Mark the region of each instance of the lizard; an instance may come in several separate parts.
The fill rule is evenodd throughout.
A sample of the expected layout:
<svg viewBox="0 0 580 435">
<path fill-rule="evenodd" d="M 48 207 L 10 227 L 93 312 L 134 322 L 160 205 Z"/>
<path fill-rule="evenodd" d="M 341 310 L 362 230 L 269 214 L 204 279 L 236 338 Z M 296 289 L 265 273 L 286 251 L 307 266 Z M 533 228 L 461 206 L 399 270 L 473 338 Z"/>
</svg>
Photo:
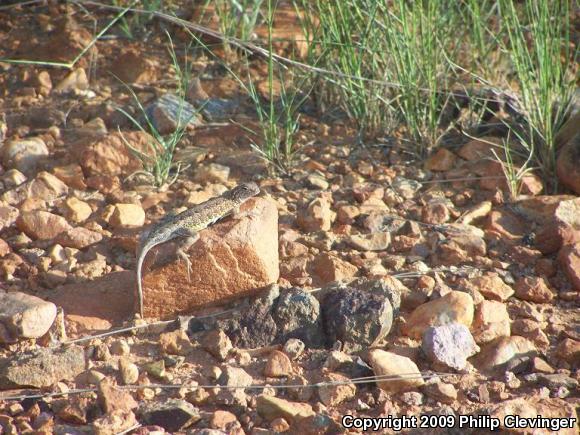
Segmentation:
<svg viewBox="0 0 580 435">
<path fill-rule="evenodd" d="M 199 238 L 199 232 L 227 215 L 238 213 L 241 205 L 250 198 L 258 194 L 260 190 L 256 183 L 250 182 L 240 184 L 232 189 L 225 192 L 220 196 L 212 198 L 202 203 L 196 205 L 178 214 L 171 213 L 167 215 L 149 229 L 141 234 L 137 249 L 137 264 L 136 269 L 138 288 L 139 313 L 143 319 L 142 265 L 147 254 L 153 247 L 177 238 L 183 239 L 181 245 L 177 250 L 177 256 L 186 263 L 188 280 L 190 280 L 191 264 L 186 252 Z"/>
</svg>

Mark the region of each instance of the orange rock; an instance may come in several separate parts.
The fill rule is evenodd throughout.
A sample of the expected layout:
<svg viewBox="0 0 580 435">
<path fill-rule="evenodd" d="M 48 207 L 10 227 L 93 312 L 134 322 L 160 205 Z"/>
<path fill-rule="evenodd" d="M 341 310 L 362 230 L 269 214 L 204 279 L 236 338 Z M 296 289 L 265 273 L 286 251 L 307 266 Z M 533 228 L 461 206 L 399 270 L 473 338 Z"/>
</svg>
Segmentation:
<svg viewBox="0 0 580 435">
<path fill-rule="evenodd" d="M 523 276 L 515 284 L 515 293 L 518 298 L 529 301 L 539 303 L 546 303 L 551 301 L 554 297 L 554 293 L 548 286 L 544 278 Z"/>
<path fill-rule="evenodd" d="M 470 327 L 473 321 L 474 315 L 474 304 L 473 299 L 469 294 L 457 291 L 451 291 L 441 298 L 433 300 L 421 305 L 412 312 L 403 328 L 403 333 L 408 336 L 415 338 L 421 338 L 426 329 L 432 326 L 442 325 L 455 322 Z"/>
<path fill-rule="evenodd" d="M 485 226 L 486 230 L 498 233 L 511 240 L 519 239 L 526 233 L 526 227 L 523 221 L 513 214 L 504 210 L 495 210 L 489 213 Z"/>
<path fill-rule="evenodd" d="M 264 369 L 264 375 L 267 377 L 283 377 L 290 376 L 293 372 L 292 364 L 289 357 L 283 352 L 275 350 L 269 355 L 266 365 Z"/>
<path fill-rule="evenodd" d="M 134 148 L 145 153 L 151 152 L 148 144 L 154 140 L 149 134 L 138 131 L 135 132 L 129 131 L 123 132 L 114 132 L 104 137 L 87 142 L 86 138 L 82 139 L 71 146 L 79 163 L 87 175 L 92 176 L 98 175 L 105 176 L 117 176 L 121 175 L 126 176 L 142 168 L 141 162 L 131 151 L 127 146 L 123 138 Z"/>
<path fill-rule="evenodd" d="M 75 188 L 79 190 L 85 190 L 87 186 L 85 182 L 84 177 L 81 166 L 77 164 L 69 164 L 71 165 L 55 167 L 51 170 L 55 176 L 69 186 Z"/>
<path fill-rule="evenodd" d="M 143 53 L 132 47 L 125 50 L 120 54 L 114 58 L 114 62 L 111 68 L 111 72 L 124 82 L 127 83 L 150 83 L 157 80 L 156 68 L 152 61 L 146 58 Z"/>
<path fill-rule="evenodd" d="M 575 137 L 563 146 L 558 155 L 556 167 L 557 176 L 562 184 L 577 194 L 580 194 L 580 132 Z"/>
<path fill-rule="evenodd" d="M 145 267 L 143 279 L 144 309 L 146 317 L 169 318 L 197 307 L 222 302 L 255 293 L 269 284 L 277 282 L 279 275 L 278 252 L 278 218 L 275 203 L 261 198 L 252 198 L 241 208 L 250 214 L 242 219 L 229 219 L 200 233 L 200 239 L 189 251 L 192 267 L 191 282 L 187 281 L 187 271 L 183 262 L 175 261 L 175 246 L 171 244 L 160 245 L 158 249 L 153 249 L 148 259 L 154 257 L 165 260 L 161 266 L 154 263 L 149 273 Z"/>
<path fill-rule="evenodd" d="M 316 257 L 313 263 L 314 274 L 318 277 L 321 285 L 334 281 L 338 281 L 353 277 L 358 271 L 357 267 L 348 262 L 328 253 L 322 253 Z"/>
<path fill-rule="evenodd" d="M 475 290 L 479 291 L 482 295 L 488 299 L 502 302 L 506 300 L 514 294 L 514 290 L 509 286 L 495 273 L 489 273 L 469 280 L 467 285 Z"/>
<path fill-rule="evenodd" d="M 436 172 L 443 172 L 452 169 L 454 165 L 457 158 L 455 154 L 448 150 L 444 148 L 440 148 L 427 159 L 424 165 L 425 169 Z"/>
</svg>

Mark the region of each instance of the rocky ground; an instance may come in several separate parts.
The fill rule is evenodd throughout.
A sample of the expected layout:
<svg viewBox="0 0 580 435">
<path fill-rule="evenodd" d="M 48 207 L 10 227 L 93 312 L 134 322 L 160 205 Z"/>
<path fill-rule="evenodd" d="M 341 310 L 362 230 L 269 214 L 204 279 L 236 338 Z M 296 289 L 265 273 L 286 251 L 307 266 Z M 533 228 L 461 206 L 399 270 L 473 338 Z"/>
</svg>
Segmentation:
<svg viewBox="0 0 580 435">
<path fill-rule="evenodd" d="M 205 60 L 203 76 L 189 92 L 188 102 L 205 110 L 193 120 L 176 153 L 185 167 L 175 183 L 157 190 L 138 173 L 142 163 L 126 148 L 123 137 L 136 149 L 147 149 L 148 134 L 137 130 L 116 108 L 135 111 L 130 93 L 107 73 L 111 72 L 133 84 L 160 132 L 175 129 L 175 100 L 170 90 L 171 75 L 162 37 L 151 36 L 147 44 L 113 38 L 100 40 L 72 70 L 0 63 L 0 380 L 0 433 L 189 433 L 193 434 L 344 433 L 341 417 L 438 416 L 427 428 L 409 429 L 413 433 L 486 433 L 489 426 L 458 428 L 453 416 L 467 415 L 503 418 L 507 415 L 577 418 L 580 347 L 580 191 L 578 123 L 572 120 L 562 141 L 559 170 L 562 192 L 547 196 L 537 175 L 525 176 L 521 196 L 512 201 L 500 164 L 492 156 L 490 143 L 501 143 L 502 129 L 482 129 L 477 139 L 452 138 L 425 161 L 414 160 L 397 140 L 366 146 L 354 146 L 355 135 L 344 119 L 326 123 L 309 111 L 301 116 L 301 159 L 288 176 L 274 176 L 252 150 L 240 124 L 252 125 L 251 108 L 233 81 Z M 188 253 L 195 268 L 190 280 L 171 243 L 154 249 L 147 258 L 144 277 L 145 320 L 135 316 L 135 245 L 140 230 L 169 213 L 205 201 L 244 180 L 257 180 L 263 193 L 245 204 L 242 213 L 205 231 Z M 53 5 L 31 13 L 0 11 L 0 57 L 70 61 L 92 38 L 83 14 L 65 15 L 65 6 Z M 557 433 L 578 433 L 576 426 Z"/>
</svg>

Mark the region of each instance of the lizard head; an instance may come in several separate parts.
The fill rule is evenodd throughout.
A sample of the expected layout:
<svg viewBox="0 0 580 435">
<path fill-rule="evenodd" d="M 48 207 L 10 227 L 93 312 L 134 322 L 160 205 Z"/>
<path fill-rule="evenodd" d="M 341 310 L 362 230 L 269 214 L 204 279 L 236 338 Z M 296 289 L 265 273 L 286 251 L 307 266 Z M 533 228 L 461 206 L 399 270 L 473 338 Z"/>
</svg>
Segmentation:
<svg viewBox="0 0 580 435">
<path fill-rule="evenodd" d="M 260 190 L 256 183 L 252 182 L 242 183 L 234 188 L 227 192 L 227 196 L 231 199 L 237 202 L 241 203 L 249 198 L 254 196 L 258 194 Z"/>
</svg>

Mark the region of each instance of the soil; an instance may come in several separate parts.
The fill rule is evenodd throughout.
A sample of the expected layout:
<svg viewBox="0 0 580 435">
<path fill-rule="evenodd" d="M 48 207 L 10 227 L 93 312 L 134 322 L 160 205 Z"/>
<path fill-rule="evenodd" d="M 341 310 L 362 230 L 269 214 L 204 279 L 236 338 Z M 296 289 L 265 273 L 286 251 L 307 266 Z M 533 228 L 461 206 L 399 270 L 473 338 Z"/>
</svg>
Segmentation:
<svg viewBox="0 0 580 435">
<path fill-rule="evenodd" d="M 114 26 L 69 69 L 29 61 L 69 62 L 114 15 L 109 11 L 52 1 L 0 9 L 0 58 L 27 60 L 24 64 L 0 62 L 0 296 L 22 294 L 41 298 L 21 303 L 37 314 L 18 322 L 38 326 L 52 313 L 49 332 L 32 338 L 7 326 L 14 314 L 0 306 L 0 425 L 0 434 L 33 433 L 359 433 L 360 429 L 344 427 L 343 416 L 417 419 L 427 426 L 406 428 L 407 433 L 486 433 L 492 423 L 485 416 L 505 422 L 504 415 L 576 420 L 567 434 L 578 429 L 580 338 L 580 197 L 570 189 L 547 195 L 537 173 L 524 178 L 522 195 L 512 198 L 500 164 L 490 157 L 490 143 L 499 143 L 504 132 L 487 129 L 472 139 L 455 133 L 425 159 L 413 154 L 402 135 L 360 143 L 353 123 L 341 115 L 320 113 L 310 101 L 301 113 L 297 155 L 285 174 L 274 170 L 250 147 L 260 126 L 249 98 L 222 66 L 224 61 L 241 71 L 245 62 L 239 52 L 222 49 L 214 39 L 216 60 L 194 49 L 192 77 L 198 79 L 188 93 L 189 103 L 212 100 L 227 103 L 187 128 L 175 151 L 182 164 L 174 182 L 156 188 L 142 172 L 142 163 L 125 145 L 121 132 L 134 148 L 147 152 L 147 138 L 118 108 L 140 117 L 132 92 L 118 78 L 130 83 L 143 107 L 177 87 L 164 30 L 172 35 L 179 56 L 189 39 L 181 27 L 156 18 L 146 23 L 130 39 Z M 169 213 L 215 197 L 238 183 L 253 180 L 261 186 L 261 200 L 275 203 L 279 223 L 252 236 L 263 248 L 244 273 L 256 273 L 261 287 L 235 294 L 235 283 L 225 280 L 213 300 L 180 312 L 168 298 L 196 298 L 195 285 L 186 282 L 182 265 L 165 250 L 159 250 L 145 280 L 158 307 L 144 320 L 134 314 L 134 251 L 140 230 Z M 28 358 L 40 349 L 55 353 L 80 346 L 85 363 L 77 370 L 72 354 L 61 360 L 53 355 L 29 372 L 53 381 L 10 383 L 8 367 L 36 367 Z M 274 47 L 281 56 L 304 50 L 301 31 L 293 9 L 284 5 L 275 29 L 286 41 Z M 416 382 L 355 382 L 354 378 L 392 373 L 388 365 L 398 357 Z M 250 56 L 251 74 L 266 98 L 265 64 L 259 56 Z M 450 322 L 467 341 L 464 349 L 456 349 L 443 337 Z M 443 341 L 443 354 L 425 348 L 426 334 Z M 227 240 L 231 223 L 224 222 L 213 232 Z M 460 425 L 460 416 L 480 417 L 481 425 Z M 181 18 L 194 20 L 197 12 L 178 7 Z M 62 366 L 59 375 L 43 371 L 57 360 Z M 180 284 L 172 294 L 163 285 L 171 278 Z M 122 327 L 136 328 L 106 336 L 97 335 Z M 274 273 L 262 264 L 279 257 Z M 448 352 L 461 361 L 455 366 L 447 361 Z M 566 142 L 579 142 L 577 128 Z M 282 317 L 281 299 L 291 300 Z M 530 429 L 510 429 L 510 433 L 532 433 Z M 201 320 L 177 315 L 208 316 Z M 258 388 L 222 388 L 233 385 Z"/>
</svg>

